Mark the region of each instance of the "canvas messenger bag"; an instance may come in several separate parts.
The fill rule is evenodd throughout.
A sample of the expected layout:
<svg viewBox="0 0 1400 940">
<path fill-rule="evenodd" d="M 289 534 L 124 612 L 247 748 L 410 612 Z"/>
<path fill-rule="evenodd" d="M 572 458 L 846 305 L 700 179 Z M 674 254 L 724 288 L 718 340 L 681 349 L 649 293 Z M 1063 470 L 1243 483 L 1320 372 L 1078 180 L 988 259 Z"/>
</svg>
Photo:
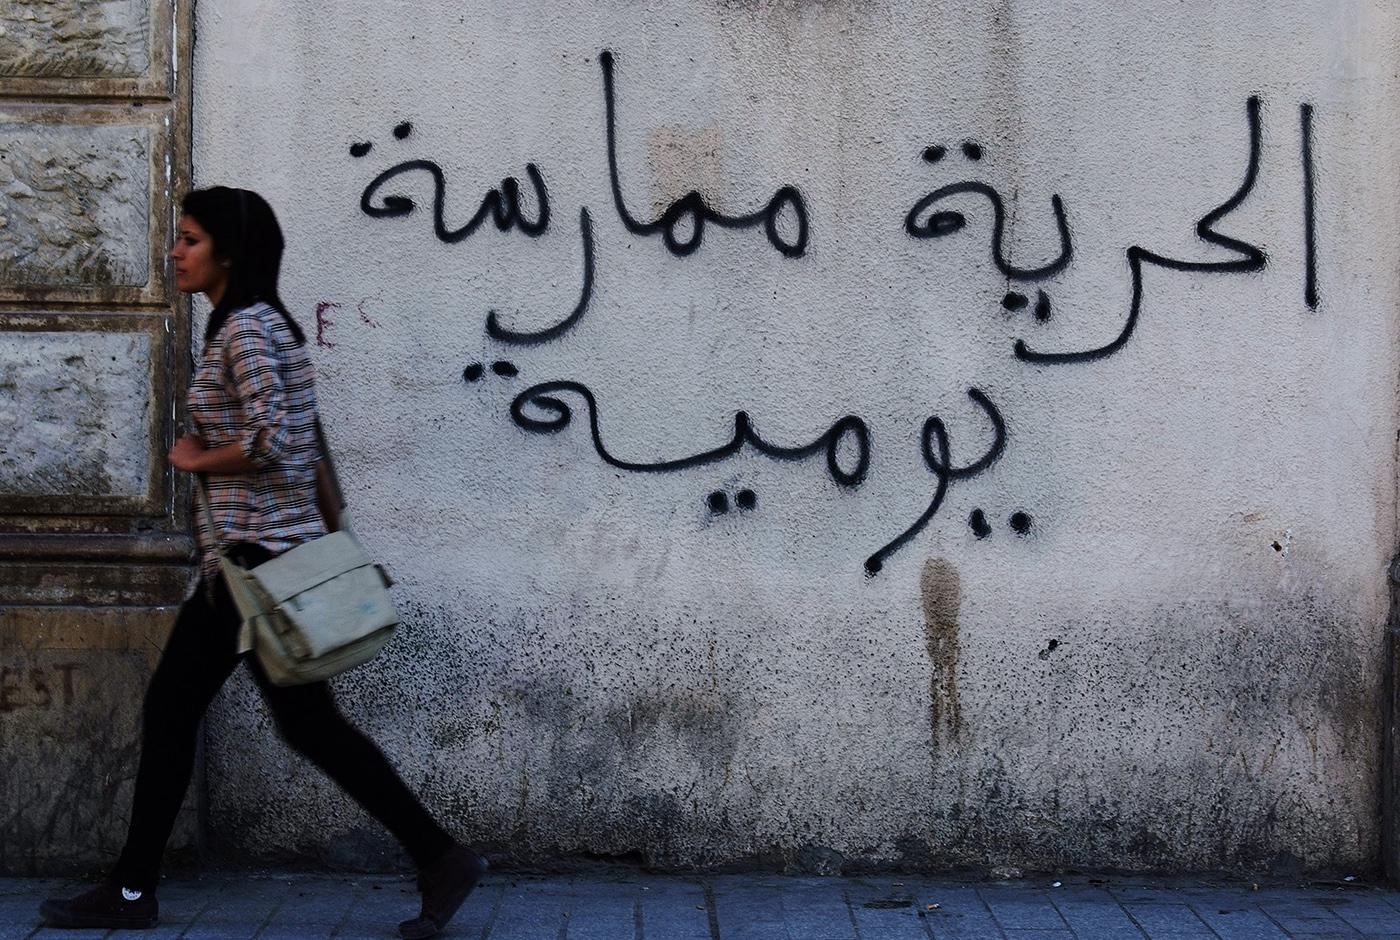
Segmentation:
<svg viewBox="0 0 1400 940">
<path fill-rule="evenodd" d="M 271 682 L 282 687 L 324 680 L 368 661 L 388 642 L 399 621 L 387 588 L 393 583 L 385 571 L 369 557 L 354 534 L 329 449 L 318 421 L 315 430 L 340 513 L 339 530 L 299 545 L 255 567 L 246 568 L 229 556 L 212 518 L 207 490 L 201 475 L 195 476 L 207 532 L 219 554 L 221 571 L 243 621 L 237 652 L 253 650 Z"/>
</svg>

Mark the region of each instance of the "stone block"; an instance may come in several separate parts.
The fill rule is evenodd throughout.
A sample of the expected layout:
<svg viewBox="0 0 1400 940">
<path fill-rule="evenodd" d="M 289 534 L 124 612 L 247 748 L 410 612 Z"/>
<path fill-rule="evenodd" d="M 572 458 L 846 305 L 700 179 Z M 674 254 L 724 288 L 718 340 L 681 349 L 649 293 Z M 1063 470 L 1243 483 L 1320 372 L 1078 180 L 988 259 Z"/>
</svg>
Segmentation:
<svg viewBox="0 0 1400 940">
<path fill-rule="evenodd" d="M 134 78 L 146 74 L 152 60 L 150 0 L 31 0 L 27 2 L 6 4 L 0 14 L 0 78 Z"/>
<path fill-rule="evenodd" d="M 153 391 L 152 336 L 145 332 L 34 331 L 30 332 L 0 332 L 0 424 L 14 430 L 0 441 L 0 496 L 147 499 L 152 487 L 152 443 L 156 413 Z"/>
<path fill-rule="evenodd" d="M 151 280 L 150 220 L 152 216 L 152 129 L 144 125 L 97 125 L 0 122 L 0 283 L 7 294 L 17 289 L 143 287 Z"/>
</svg>

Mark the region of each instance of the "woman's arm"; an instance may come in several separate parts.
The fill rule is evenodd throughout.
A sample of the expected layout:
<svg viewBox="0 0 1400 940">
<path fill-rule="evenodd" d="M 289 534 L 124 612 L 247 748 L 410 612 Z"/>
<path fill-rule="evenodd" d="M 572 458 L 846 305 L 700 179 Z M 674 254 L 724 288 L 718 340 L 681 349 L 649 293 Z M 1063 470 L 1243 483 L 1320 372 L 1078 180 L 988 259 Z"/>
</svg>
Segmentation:
<svg viewBox="0 0 1400 940">
<path fill-rule="evenodd" d="M 168 455 L 169 462 L 178 469 L 194 472 L 248 473 L 274 466 L 285 452 L 289 435 L 282 383 L 273 349 L 275 342 L 271 329 L 258 316 L 247 311 L 236 311 L 224 329 L 223 361 L 243 418 L 239 441 L 208 448 L 198 435 L 186 434 L 177 440 Z"/>
<path fill-rule="evenodd" d="M 210 449 L 205 447 L 201 438 L 192 434 L 186 434 L 177 440 L 168 455 L 169 463 L 177 469 L 196 472 L 231 473 L 248 473 L 260 469 L 258 465 L 246 457 L 241 444 L 230 444 Z"/>
<path fill-rule="evenodd" d="M 229 444 L 214 448 L 205 448 L 202 439 L 193 434 L 186 434 L 176 441 L 168 455 L 169 463 L 178 469 L 194 472 L 235 473 L 249 473 L 261 468 L 246 457 L 241 444 Z M 316 492 L 317 504 L 328 532 L 339 531 L 342 508 L 325 462 L 321 461 L 316 466 Z"/>
<path fill-rule="evenodd" d="M 243 417 L 239 445 L 243 455 L 257 469 L 266 469 L 280 463 L 290 442 L 290 431 L 283 383 L 275 350 L 276 341 L 272 327 L 257 315 L 245 309 L 230 316 L 222 353 Z"/>
</svg>

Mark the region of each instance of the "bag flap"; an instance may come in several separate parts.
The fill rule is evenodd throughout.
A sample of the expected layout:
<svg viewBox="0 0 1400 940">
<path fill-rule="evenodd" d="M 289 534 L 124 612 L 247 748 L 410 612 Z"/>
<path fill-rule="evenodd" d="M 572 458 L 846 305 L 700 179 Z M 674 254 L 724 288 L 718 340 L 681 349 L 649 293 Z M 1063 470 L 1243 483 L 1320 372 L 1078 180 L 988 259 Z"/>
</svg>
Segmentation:
<svg viewBox="0 0 1400 940">
<path fill-rule="evenodd" d="M 372 565 L 372 561 L 352 534 L 346 531 L 332 533 L 302 544 L 252 569 L 251 573 L 274 602 L 280 604 L 292 597 L 348 571 Z"/>
<path fill-rule="evenodd" d="M 294 627 L 282 640 L 299 648 L 309 657 L 320 657 L 397 623 L 398 617 L 379 571 L 373 566 L 364 566 L 340 574 L 287 600 L 279 611 Z"/>
</svg>

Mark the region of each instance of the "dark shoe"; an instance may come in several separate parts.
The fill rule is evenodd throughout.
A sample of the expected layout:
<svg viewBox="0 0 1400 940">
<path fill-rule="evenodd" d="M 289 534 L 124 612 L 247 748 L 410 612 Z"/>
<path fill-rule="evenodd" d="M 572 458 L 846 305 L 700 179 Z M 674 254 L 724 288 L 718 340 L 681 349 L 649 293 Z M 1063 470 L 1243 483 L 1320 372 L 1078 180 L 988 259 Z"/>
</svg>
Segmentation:
<svg viewBox="0 0 1400 940">
<path fill-rule="evenodd" d="M 421 913 L 417 918 L 402 922 L 399 926 L 400 935 L 407 940 L 422 940 L 436 935 L 444 928 L 489 867 L 487 860 L 459 845 L 447 851 L 442 858 L 421 870 L 418 881 L 422 899 Z"/>
<path fill-rule="evenodd" d="M 109 884 L 103 884 L 71 899 L 49 899 L 40 904 L 40 912 L 46 926 L 72 928 L 142 929 L 155 926 L 158 920 L 158 905 L 153 892 L 140 892 Z"/>
</svg>

